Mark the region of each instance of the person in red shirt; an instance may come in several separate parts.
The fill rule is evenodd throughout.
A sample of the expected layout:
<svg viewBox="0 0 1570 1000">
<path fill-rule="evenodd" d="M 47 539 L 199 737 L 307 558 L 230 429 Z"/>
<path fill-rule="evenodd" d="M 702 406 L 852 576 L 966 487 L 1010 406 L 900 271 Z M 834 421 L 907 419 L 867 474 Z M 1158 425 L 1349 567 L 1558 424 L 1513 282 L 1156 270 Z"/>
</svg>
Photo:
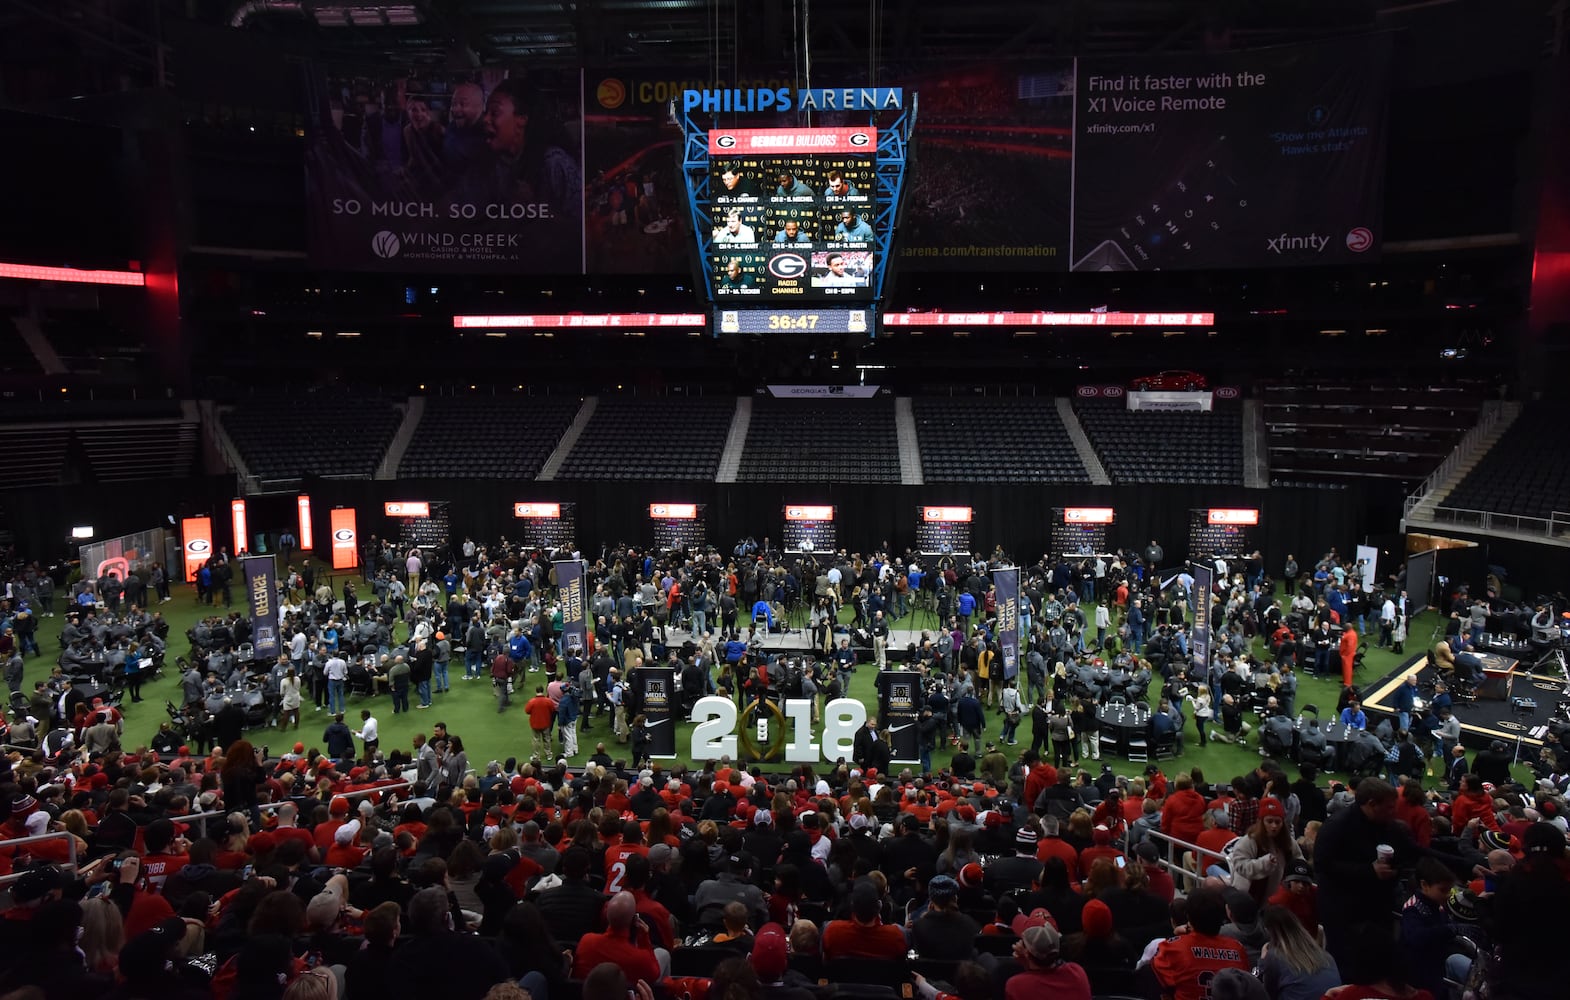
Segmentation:
<svg viewBox="0 0 1570 1000">
<path fill-rule="evenodd" d="M 632 892 L 623 891 L 612 897 L 605 909 L 607 928 L 603 933 L 585 935 L 580 941 L 574 956 L 573 978 L 584 979 L 599 964 L 609 962 L 620 968 L 631 981 L 642 980 L 652 983 L 664 977 L 669 964 L 668 952 L 662 957 L 654 947 L 645 928 L 636 920 L 637 904 Z"/>
<path fill-rule="evenodd" d="M 1452 803 L 1451 819 L 1452 827 L 1458 835 L 1464 835 L 1463 831 L 1470 821 L 1475 820 L 1485 829 L 1497 831 L 1499 829 L 1492 798 L 1485 789 L 1482 777 L 1473 772 L 1462 777 L 1461 790 Z"/>
<path fill-rule="evenodd" d="M 341 796 L 335 796 L 329 803 L 329 819 L 315 827 L 313 831 L 314 842 L 319 851 L 325 853 L 332 847 L 337 829 L 347 821 L 350 809 L 348 800 Z"/>
<path fill-rule="evenodd" d="M 1047 925 L 1027 927 L 1013 947 L 1013 957 L 1020 964 L 1021 971 L 1009 977 L 1005 985 L 1005 1000 L 1090 1000 L 1092 994 L 1086 970 L 1076 963 L 1063 961 L 1060 957 L 1061 935 L 1057 928 Z"/>
<path fill-rule="evenodd" d="M 605 868 L 605 893 L 612 894 L 622 891 L 625 887 L 626 859 L 634 855 L 647 856 L 648 848 L 642 844 L 642 835 L 641 824 L 634 820 L 623 823 L 621 843 L 608 847 L 604 854 Z"/>
<path fill-rule="evenodd" d="M 1408 779 L 1403 783 L 1401 792 L 1396 805 L 1396 819 L 1406 824 L 1411 831 L 1413 839 L 1420 847 L 1428 848 L 1432 840 L 1432 818 L 1428 812 L 1426 796 L 1420 781 Z"/>
<path fill-rule="evenodd" d="M 546 695 L 543 687 L 537 685 L 535 696 L 528 701 L 525 707 L 525 711 L 529 718 L 533 739 L 533 752 L 536 758 L 542 761 L 549 761 L 553 759 L 551 751 L 549 735 L 554 721 L 557 708 L 555 703 Z"/>
<path fill-rule="evenodd" d="M 1122 807 L 1122 817 L 1126 823 L 1132 823 L 1142 817 L 1145 798 L 1145 786 L 1143 781 L 1137 778 L 1130 782 L 1128 795 L 1123 798 Z"/>
<path fill-rule="evenodd" d="M 1206 809 L 1204 798 L 1193 787 L 1192 777 L 1187 774 L 1179 774 L 1174 781 L 1175 790 L 1163 801 L 1161 827 L 1168 836 L 1190 843 L 1197 843 L 1204 829 L 1204 816 Z"/>
<path fill-rule="evenodd" d="M 904 930 L 895 924 L 883 924 L 881 917 L 881 897 L 875 884 L 864 881 L 856 884 L 852 894 L 851 919 L 832 920 L 823 927 L 821 941 L 824 959 L 859 958 L 902 960 L 906 955 L 908 945 Z"/>
<path fill-rule="evenodd" d="M 1188 895 L 1188 926 L 1158 946 L 1151 968 L 1162 988 L 1163 995 L 1175 1000 L 1204 1000 L 1208 995 L 1207 984 L 1216 973 L 1229 968 L 1251 971 L 1243 946 L 1234 938 L 1221 936 L 1220 930 L 1227 917 L 1226 907 L 1221 893 L 1213 888 L 1201 886 Z"/>
<path fill-rule="evenodd" d="M 1313 880 L 1312 868 L 1306 860 L 1299 858 L 1289 863 L 1281 885 L 1268 901 L 1270 905 L 1281 906 L 1294 914 L 1308 934 L 1317 938 L 1319 931 L 1317 908 L 1317 889 Z"/>
<path fill-rule="evenodd" d="M 674 923 L 670 911 L 650 895 L 647 888 L 652 868 L 645 855 L 629 855 L 626 859 L 622 886 L 635 897 L 637 914 L 651 931 L 656 948 L 670 949 L 675 939 Z"/>
<path fill-rule="evenodd" d="M 1113 834 L 1106 826 L 1096 826 L 1092 834 L 1093 845 L 1082 850 L 1079 855 L 1079 870 L 1088 873 L 1093 863 L 1100 858 L 1107 858 L 1117 865 L 1117 860 L 1123 856 L 1121 851 L 1113 845 Z"/>
<path fill-rule="evenodd" d="M 323 863 L 330 868 L 355 869 L 364 861 L 367 849 L 359 845 L 360 823 L 357 819 L 347 822 L 335 831 L 333 845 L 327 852 Z"/>
<path fill-rule="evenodd" d="M 185 867 L 189 861 L 182 838 L 177 838 L 174 823 L 166 818 L 160 818 L 149 824 L 144 832 L 143 841 L 145 853 L 141 861 L 141 868 L 146 886 L 149 890 L 161 893 L 165 882 Z"/>
<path fill-rule="evenodd" d="M 1042 818 L 1043 835 L 1038 842 L 1037 851 L 1037 859 L 1044 863 L 1051 858 L 1056 857 L 1063 861 L 1071 883 L 1076 883 L 1080 880 L 1079 852 L 1069 843 L 1061 838 L 1059 831 L 1059 819 L 1055 816 L 1049 815 Z"/>
</svg>

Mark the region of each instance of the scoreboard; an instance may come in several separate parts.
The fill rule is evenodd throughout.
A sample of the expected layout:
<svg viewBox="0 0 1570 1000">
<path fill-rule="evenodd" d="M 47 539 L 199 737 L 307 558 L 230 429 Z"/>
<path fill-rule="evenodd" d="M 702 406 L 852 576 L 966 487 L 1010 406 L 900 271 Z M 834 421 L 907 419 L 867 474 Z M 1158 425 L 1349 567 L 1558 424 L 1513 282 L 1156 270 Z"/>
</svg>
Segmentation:
<svg viewBox="0 0 1570 1000">
<path fill-rule="evenodd" d="M 870 309 L 881 296 L 915 114 L 900 90 L 844 91 L 771 94 L 766 102 L 751 92 L 689 92 L 681 108 L 684 137 L 683 167 L 703 284 L 716 312 L 715 333 L 874 333 Z M 814 127 L 779 109 L 822 108 L 825 93 L 835 96 L 836 125 Z M 712 104 L 727 112 L 704 119 Z"/>
</svg>

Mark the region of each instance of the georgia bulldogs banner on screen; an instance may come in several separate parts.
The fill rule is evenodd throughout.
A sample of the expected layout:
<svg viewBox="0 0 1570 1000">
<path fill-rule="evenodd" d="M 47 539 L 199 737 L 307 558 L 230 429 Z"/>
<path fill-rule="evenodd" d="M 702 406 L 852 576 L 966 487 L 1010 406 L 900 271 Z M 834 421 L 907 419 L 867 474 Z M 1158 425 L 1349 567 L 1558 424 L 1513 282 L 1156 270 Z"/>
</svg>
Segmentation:
<svg viewBox="0 0 1570 1000">
<path fill-rule="evenodd" d="M 382 76 L 310 74 L 307 165 L 309 243 L 313 263 L 340 269 L 403 271 L 581 273 L 583 198 L 579 73 L 487 69 L 467 72 L 389 72 Z"/>
<path fill-rule="evenodd" d="M 214 553 L 212 522 L 210 517 L 193 517 L 182 519 L 181 526 L 185 580 L 194 581 L 196 574 Z"/>
<path fill-rule="evenodd" d="M 356 513 L 354 508 L 336 508 L 331 511 L 331 530 L 332 564 L 334 569 L 352 569 L 358 565 L 358 548 L 356 524 Z"/>
</svg>

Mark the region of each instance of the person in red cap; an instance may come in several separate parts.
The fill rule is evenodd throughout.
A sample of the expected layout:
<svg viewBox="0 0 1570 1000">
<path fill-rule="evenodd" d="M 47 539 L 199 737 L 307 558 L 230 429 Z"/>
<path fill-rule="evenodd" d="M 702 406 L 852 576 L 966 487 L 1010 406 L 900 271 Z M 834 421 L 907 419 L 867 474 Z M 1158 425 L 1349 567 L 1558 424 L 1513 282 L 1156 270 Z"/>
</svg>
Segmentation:
<svg viewBox="0 0 1570 1000">
<path fill-rule="evenodd" d="M 342 796 L 336 796 L 331 799 L 329 806 L 329 819 L 315 827 L 313 835 L 317 848 L 325 855 L 333 845 L 336 832 L 347 821 L 350 808 L 348 799 Z"/>
<path fill-rule="evenodd" d="M 1258 818 L 1254 825 L 1241 835 L 1232 848 L 1230 858 L 1232 887 L 1248 893 L 1258 902 L 1262 903 L 1275 893 L 1292 862 L 1302 858 L 1301 850 L 1285 820 L 1285 810 L 1280 800 L 1269 795 L 1259 800 Z"/>
</svg>

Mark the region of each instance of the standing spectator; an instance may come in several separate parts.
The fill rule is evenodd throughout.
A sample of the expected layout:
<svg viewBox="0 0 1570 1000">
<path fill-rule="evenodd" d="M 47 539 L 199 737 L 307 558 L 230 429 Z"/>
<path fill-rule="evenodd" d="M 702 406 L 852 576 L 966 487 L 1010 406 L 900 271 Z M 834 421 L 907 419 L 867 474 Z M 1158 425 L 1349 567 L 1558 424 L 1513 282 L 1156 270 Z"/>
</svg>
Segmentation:
<svg viewBox="0 0 1570 1000">
<path fill-rule="evenodd" d="M 557 707 L 546 694 L 543 686 L 536 686 L 536 695 L 525 704 L 525 711 L 530 720 L 530 725 L 533 735 L 533 752 L 536 758 L 546 763 L 554 759 L 551 750 L 550 733 L 556 717 Z"/>
<path fill-rule="evenodd" d="M 1319 877 L 1319 914 L 1325 931 L 1327 950 L 1336 958 L 1344 979 L 1351 979 L 1348 962 L 1352 954 L 1352 928 L 1375 914 L 1389 914 L 1395 903 L 1394 893 L 1398 868 L 1415 860 L 1418 851 L 1405 828 L 1395 821 L 1397 800 L 1396 789 L 1378 778 L 1365 778 L 1357 785 L 1353 808 L 1344 808 L 1334 813 L 1320 830 L 1314 846 L 1314 868 Z M 1387 860 L 1379 849 L 1386 846 L 1394 850 Z"/>
<path fill-rule="evenodd" d="M 360 729 L 353 734 L 362 740 L 363 744 L 364 759 L 368 763 L 374 759 L 379 748 L 379 731 L 378 722 L 367 709 L 362 709 L 360 716 L 362 724 Z"/>
<path fill-rule="evenodd" d="M 491 678 L 498 705 L 498 713 L 504 712 L 510 702 L 510 690 L 515 669 L 513 661 L 507 653 L 500 651 L 493 660 L 491 671 Z"/>
<path fill-rule="evenodd" d="M 300 680 L 292 665 L 286 671 L 280 682 L 280 698 L 279 729 L 284 731 L 292 720 L 296 731 L 299 727 L 299 718 L 302 701 Z"/>
<path fill-rule="evenodd" d="M 406 588 L 408 593 L 418 593 L 420 585 L 424 562 L 418 549 L 411 549 L 405 562 L 408 580 Z"/>
<path fill-rule="evenodd" d="M 325 665 L 328 699 L 328 710 L 335 714 L 342 714 L 346 707 L 345 691 L 348 669 L 348 665 L 345 659 L 335 651 L 326 661 Z"/>
</svg>

